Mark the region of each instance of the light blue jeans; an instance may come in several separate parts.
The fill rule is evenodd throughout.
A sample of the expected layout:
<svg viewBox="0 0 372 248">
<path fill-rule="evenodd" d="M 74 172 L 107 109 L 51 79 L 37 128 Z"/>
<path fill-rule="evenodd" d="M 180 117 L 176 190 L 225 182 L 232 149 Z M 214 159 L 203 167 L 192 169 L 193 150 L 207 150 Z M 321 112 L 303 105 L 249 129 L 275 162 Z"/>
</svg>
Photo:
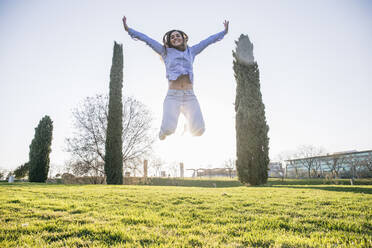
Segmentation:
<svg viewBox="0 0 372 248">
<path fill-rule="evenodd" d="M 201 136 L 205 130 L 205 126 L 199 103 L 193 91 L 194 90 L 179 90 L 169 89 L 165 98 L 163 105 L 163 117 L 159 137 L 169 135 L 175 132 L 177 125 L 180 112 L 184 115 L 187 121 L 189 132 L 194 136 Z"/>
</svg>

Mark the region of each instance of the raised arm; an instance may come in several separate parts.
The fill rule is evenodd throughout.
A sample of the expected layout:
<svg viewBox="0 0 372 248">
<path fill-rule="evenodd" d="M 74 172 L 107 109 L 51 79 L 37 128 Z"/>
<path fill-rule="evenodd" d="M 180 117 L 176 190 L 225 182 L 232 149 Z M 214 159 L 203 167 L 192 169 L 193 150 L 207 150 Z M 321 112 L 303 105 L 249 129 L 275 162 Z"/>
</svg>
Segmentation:
<svg viewBox="0 0 372 248">
<path fill-rule="evenodd" d="M 132 38 L 141 40 L 142 41 L 143 41 L 149 46 L 156 52 L 160 55 L 163 55 L 164 53 L 164 48 L 160 43 L 156 41 L 144 34 L 133 29 L 128 27 L 126 20 L 126 19 L 125 15 L 122 20 L 123 20 L 124 29 L 125 29 Z"/>
<path fill-rule="evenodd" d="M 224 20 L 224 27 L 225 27 L 224 31 L 218 33 L 211 36 L 197 44 L 191 47 L 191 51 L 194 55 L 195 56 L 205 49 L 205 48 L 211 44 L 216 42 L 222 40 L 224 36 L 228 33 L 228 29 L 229 21 Z"/>
</svg>

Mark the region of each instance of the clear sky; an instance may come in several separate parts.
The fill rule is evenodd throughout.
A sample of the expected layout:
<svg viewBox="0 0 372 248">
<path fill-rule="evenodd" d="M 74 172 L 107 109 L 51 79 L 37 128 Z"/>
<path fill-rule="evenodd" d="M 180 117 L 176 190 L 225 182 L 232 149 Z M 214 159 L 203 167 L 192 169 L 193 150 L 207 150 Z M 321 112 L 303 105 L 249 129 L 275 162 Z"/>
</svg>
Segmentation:
<svg viewBox="0 0 372 248">
<path fill-rule="evenodd" d="M 124 83 L 123 94 L 137 98 L 149 107 L 154 116 L 153 128 L 158 129 L 160 125 L 163 101 L 168 85 L 165 76 L 165 68 L 158 55 L 142 42 L 133 40 L 123 29 L 121 19 L 126 14 L 129 26 L 150 36 L 160 42 L 164 33 L 174 28 L 184 30 L 189 36 L 189 46 L 222 30 L 224 19 L 231 21 L 229 32 L 223 40 L 207 48 L 194 60 L 194 89 L 200 103 L 206 124 L 206 133 L 201 137 L 181 136 L 183 118 L 175 135 L 154 144 L 154 153 L 169 163 L 183 161 L 186 168 L 221 167 L 223 161 L 235 156 L 235 118 L 234 105 L 236 84 L 232 68 L 232 51 L 240 34 L 248 34 L 254 45 L 254 55 L 260 69 L 261 89 L 266 110 L 266 116 L 269 127 L 270 155 L 272 159 L 282 151 L 296 149 L 299 145 L 308 144 L 325 147 L 329 152 L 372 149 L 372 78 L 372 1 L 324 0 L 251 1 L 247 0 L 218 1 L 214 0 L 164 1 L 124 0 L 116 1 L 68 0 L 62 1 L 0 0 L 0 168 L 13 169 L 28 160 L 29 146 L 34 135 L 34 129 L 45 114 L 51 116 L 54 126 L 51 163 L 61 167 L 70 156 L 65 151 L 65 138 L 72 135 L 72 111 L 85 97 L 108 93 L 113 41 L 122 42 L 124 53 Z"/>
</svg>

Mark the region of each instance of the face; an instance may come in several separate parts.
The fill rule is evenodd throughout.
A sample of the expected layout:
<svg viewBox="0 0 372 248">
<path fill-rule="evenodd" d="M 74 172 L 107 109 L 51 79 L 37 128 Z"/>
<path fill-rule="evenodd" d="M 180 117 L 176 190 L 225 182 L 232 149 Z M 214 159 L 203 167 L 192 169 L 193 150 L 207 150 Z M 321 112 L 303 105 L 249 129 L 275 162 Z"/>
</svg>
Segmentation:
<svg viewBox="0 0 372 248">
<path fill-rule="evenodd" d="M 177 47 L 182 45 L 183 43 L 183 38 L 181 34 L 177 31 L 175 31 L 171 33 L 170 37 L 170 41 L 172 45 L 172 46 Z"/>
</svg>

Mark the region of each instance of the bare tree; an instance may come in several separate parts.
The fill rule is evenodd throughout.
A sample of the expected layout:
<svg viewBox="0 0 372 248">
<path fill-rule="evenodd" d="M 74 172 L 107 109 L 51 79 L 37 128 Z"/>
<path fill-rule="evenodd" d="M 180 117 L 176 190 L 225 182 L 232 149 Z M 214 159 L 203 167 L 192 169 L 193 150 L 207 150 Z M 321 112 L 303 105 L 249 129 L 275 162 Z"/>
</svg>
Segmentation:
<svg viewBox="0 0 372 248">
<path fill-rule="evenodd" d="M 348 157 L 341 154 L 338 154 L 336 153 L 329 156 L 326 156 L 328 157 L 323 159 L 331 172 L 333 177 L 336 178 L 340 177 L 339 176 L 340 171 L 346 163 L 348 163 L 350 159 Z"/>
<path fill-rule="evenodd" d="M 155 172 L 155 176 L 161 177 L 159 176 L 161 176 L 161 172 L 165 163 L 162 159 L 158 157 L 154 157 L 150 162 L 150 168 L 152 168 Z"/>
<path fill-rule="evenodd" d="M 236 159 L 230 158 L 226 160 L 225 160 L 223 164 L 223 167 L 227 169 L 229 174 L 229 177 L 232 178 L 232 172 L 235 168 L 236 170 Z"/>
<path fill-rule="evenodd" d="M 70 171 L 73 175 L 78 176 L 104 176 L 104 163 L 100 161 L 97 161 L 94 163 L 87 164 L 82 161 L 76 161 L 70 160 L 69 162 L 68 160 L 66 166 L 68 167 L 68 171 Z"/>
<path fill-rule="evenodd" d="M 73 110 L 73 125 L 75 129 L 72 137 L 66 139 L 67 151 L 72 153 L 72 157 L 73 171 L 81 173 L 85 175 L 104 176 L 104 171 L 103 166 L 105 155 L 105 145 L 107 124 L 108 108 L 108 95 L 97 95 L 93 97 L 87 97 L 82 104 Z M 123 166 L 127 166 L 143 159 L 144 156 L 150 152 L 154 141 L 151 129 L 151 125 L 152 117 L 147 107 L 137 100 L 133 98 L 124 98 L 123 109 Z M 81 167 L 79 170 L 75 167 Z"/>
<path fill-rule="evenodd" d="M 179 169 L 179 163 L 174 161 L 172 162 L 168 165 L 167 172 L 168 170 L 168 175 L 172 177 L 177 177 Z"/>
<path fill-rule="evenodd" d="M 358 173 L 359 169 L 362 165 L 364 161 L 359 159 L 355 154 L 351 154 L 351 155 L 346 156 L 345 162 L 350 166 L 351 176 L 351 178 L 353 181 L 356 176 L 358 179 Z"/>
<path fill-rule="evenodd" d="M 322 165 L 324 160 L 321 158 L 318 159 L 314 161 L 313 174 L 314 176 L 321 177 L 323 174 L 323 170 Z"/>
<path fill-rule="evenodd" d="M 298 148 L 298 152 L 297 155 L 300 159 L 297 159 L 298 163 L 303 165 L 307 170 L 309 179 L 311 176 L 311 171 L 315 171 L 316 174 L 319 167 L 321 159 L 320 156 L 325 154 L 325 150 L 323 148 L 312 146 L 314 145 L 303 145 Z"/>
<path fill-rule="evenodd" d="M 100 161 L 95 161 L 91 163 L 87 164 L 82 161 L 75 161 L 71 160 L 66 162 L 66 166 L 68 171 L 71 171 L 73 175 L 78 176 L 87 176 L 89 179 L 90 183 L 95 184 L 100 184 L 104 183 L 105 178 L 104 177 L 104 163 Z"/>
<path fill-rule="evenodd" d="M 0 179 L 1 181 L 6 174 L 6 171 L 4 169 L 0 168 Z"/>
<path fill-rule="evenodd" d="M 372 153 L 369 153 L 366 157 L 365 161 L 365 165 L 369 172 L 372 172 Z"/>
<path fill-rule="evenodd" d="M 367 153 L 369 154 L 352 154 L 347 156 L 346 163 L 350 166 L 351 174 L 352 179 L 357 178 L 359 178 L 365 176 L 365 174 L 368 174 L 368 172 L 372 172 L 372 153 Z"/>
<path fill-rule="evenodd" d="M 236 159 L 230 158 L 226 160 L 225 160 L 223 164 L 224 168 L 232 169 L 232 171 L 235 167 L 236 169 Z"/>
<path fill-rule="evenodd" d="M 134 177 L 139 174 L 143 174 L 143 161 L 141 157 L 140 157 L 136 159 L 132 159 L 130 160 L 125 162 L 124 165 L 124 171 L 128 172 L 129 171 Z"/>
</svg>

